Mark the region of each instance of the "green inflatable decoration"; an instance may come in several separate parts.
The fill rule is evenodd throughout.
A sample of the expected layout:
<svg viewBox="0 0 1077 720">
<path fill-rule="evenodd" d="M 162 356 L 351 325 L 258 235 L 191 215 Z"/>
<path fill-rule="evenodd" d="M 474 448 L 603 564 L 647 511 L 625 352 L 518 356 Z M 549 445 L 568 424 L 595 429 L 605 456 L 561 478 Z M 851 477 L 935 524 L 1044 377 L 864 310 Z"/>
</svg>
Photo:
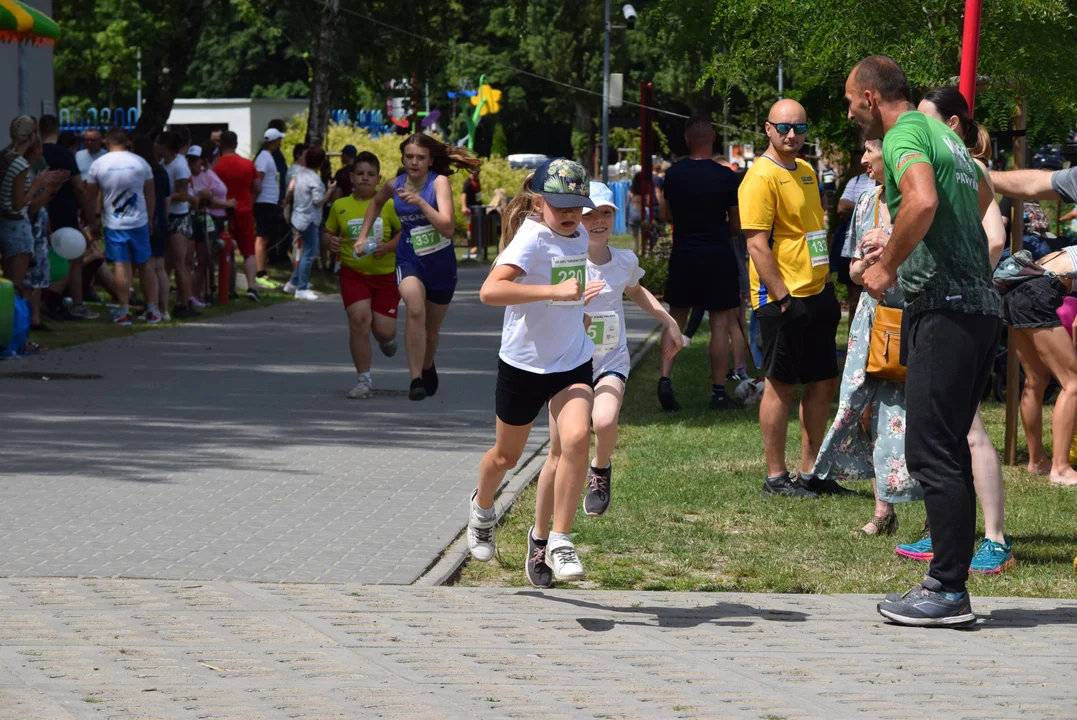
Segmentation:
<svg viewBox="0 0 1077 720">
<path fill-rule="evenodd" d="M 69 261 L 55 253 L 50 247 L 49 252 L 50 274 L 50 283 L 55 283 L 63 280 L 67 277 L 69 270 Z"/>
</svg>

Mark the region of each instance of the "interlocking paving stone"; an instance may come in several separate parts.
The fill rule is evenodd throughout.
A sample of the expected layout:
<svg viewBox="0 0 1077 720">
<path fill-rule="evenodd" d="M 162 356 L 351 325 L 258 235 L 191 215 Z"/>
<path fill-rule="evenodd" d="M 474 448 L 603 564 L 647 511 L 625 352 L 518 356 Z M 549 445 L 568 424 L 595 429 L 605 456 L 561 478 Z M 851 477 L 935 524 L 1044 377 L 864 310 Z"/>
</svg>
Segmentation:
<svg viewBox="0 0 1077 720">
<path fill-rule="evenodd" d="M 0 581 L 0 718 L 445 718 L 853 718 L 1072 718 L 1077 716 L 1077 667 L 1071 651 L 1077 641 L 1077 601 L 977 598 L 982 621 L 971 631 L 919 630 L 885 625 L 875 612 L 873 597 L 555 591 L 136 580 L 82 580 L 26 578 Z"/>
<path fill-rule="evenodd" d="M 460 287 L 444 325 L 438 356 L 439 394 L 419 404 L 394 394 L 356 402 L 343 396 L 355 382 L 343 310 L 337 296 L 312 303 L 292 303 L 125 338 L 60 350 L 3 365 L 44 376 L 60 372 L 99 373 L 100 380 L 0 379 L 5 444 L 0 455 L 0 576 L 42 576 L 222 579 L 299 582 L 412 583 L 465 527 L 467 498 L 476 481 L 478 462 L 493 439 L 495 378 L 502 310 L 480 305 L 477 294 L 485 269 L 460 269 Z M 374 351 L 374 378 L 377 388 L 406 390 L 408 383 L 401 319 L 398 326 L 401 349 L 391 360 Z M 629 340 L 637 345 L 655 324 L 638 310 L 628 312 Z M 543 427 L 535 427 L 528 455 L 549 435 Z"/>
</svg>

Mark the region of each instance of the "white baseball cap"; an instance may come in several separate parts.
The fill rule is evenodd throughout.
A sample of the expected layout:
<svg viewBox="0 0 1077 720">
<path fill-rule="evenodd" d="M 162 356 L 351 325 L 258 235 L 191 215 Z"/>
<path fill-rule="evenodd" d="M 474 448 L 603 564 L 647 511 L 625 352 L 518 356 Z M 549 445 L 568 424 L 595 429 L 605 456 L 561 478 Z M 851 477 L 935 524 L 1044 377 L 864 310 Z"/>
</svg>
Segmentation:
<svg viewBox="0 0 1077 720">
<path fill-rule="evenodd" d="M 270 128 L 265 131 L 264 137 L 264 141 L 271 142 L 285 138 L 285 134 L 274 128 Z"/>
<path fill-rule="evenodd" d="M 193 145 L 188 148 L 186 155 L 189 157 L 196 157 L 201 158 L 203 154 L 202 147 L 195 145 Z"/>
<path fill-rule="evenodd" d="M 603 206 L 613 207 L 615 210 L 619 209 L 613 200 L 613 194 L 609 187 L 600 182 L 590 181 L 590 197 L 593 202 L 596 209 Z M 584 208 L 584 215 L 592 212 L 590 208 Z"/>
</svg>

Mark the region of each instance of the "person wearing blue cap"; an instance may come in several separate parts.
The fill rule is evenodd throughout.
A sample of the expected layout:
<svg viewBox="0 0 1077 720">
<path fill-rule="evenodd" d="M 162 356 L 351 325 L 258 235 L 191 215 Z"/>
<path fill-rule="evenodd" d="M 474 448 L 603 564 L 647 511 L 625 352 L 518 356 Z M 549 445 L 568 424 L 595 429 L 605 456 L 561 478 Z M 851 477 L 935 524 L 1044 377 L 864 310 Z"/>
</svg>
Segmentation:
<svg viewBox="0 0 1077 720">
<path fill-rule="evenodd" d="M 580 226 L 584 208 L 594 208 L 586 172 L 579 164 L 560 157 L 542 164 L 520 190 L 506 211 L 502 236 L 503 248 L 479 293 L 483 304 L 505 307 L 496 394 L 496 443 L 480 462 L 478 486 L 471 498 L 467 535 L 470 552 L 477 561 L 486 562 L 494 557 L 494 493 L 522 457 L 533 423 L 547 404 L 559 443 L 560 460 L 553 478 L 552 533 L 548 523 L 529 530 L 528 576 L 533 585 L 547 586 L 555 580 L 580 580 L 585 571 L 569 536 L 586 479 L 593 391 L 592 357 L 595 347 L 585 328 L 584 303 L 596 296 L 603 283 L 586 283 L 588 235 Z"/>
</svg>

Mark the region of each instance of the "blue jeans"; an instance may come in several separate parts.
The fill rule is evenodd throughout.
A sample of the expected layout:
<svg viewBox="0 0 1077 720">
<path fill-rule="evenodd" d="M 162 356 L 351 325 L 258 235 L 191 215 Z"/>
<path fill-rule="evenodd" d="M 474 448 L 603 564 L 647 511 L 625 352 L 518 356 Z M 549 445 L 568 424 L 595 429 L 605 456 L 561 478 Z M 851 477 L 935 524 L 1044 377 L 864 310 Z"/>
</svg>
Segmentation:
<svg viewBox="0 0 1077 720">
<path fill-rule="evenodd" d="M 319 253 L 319 223 L 313 222 L 300 232 L 302 243 L 302 252 L 300 260 L 289 281 L 299 290 L 308 289 L 312 266 Z"/>
</svg>

